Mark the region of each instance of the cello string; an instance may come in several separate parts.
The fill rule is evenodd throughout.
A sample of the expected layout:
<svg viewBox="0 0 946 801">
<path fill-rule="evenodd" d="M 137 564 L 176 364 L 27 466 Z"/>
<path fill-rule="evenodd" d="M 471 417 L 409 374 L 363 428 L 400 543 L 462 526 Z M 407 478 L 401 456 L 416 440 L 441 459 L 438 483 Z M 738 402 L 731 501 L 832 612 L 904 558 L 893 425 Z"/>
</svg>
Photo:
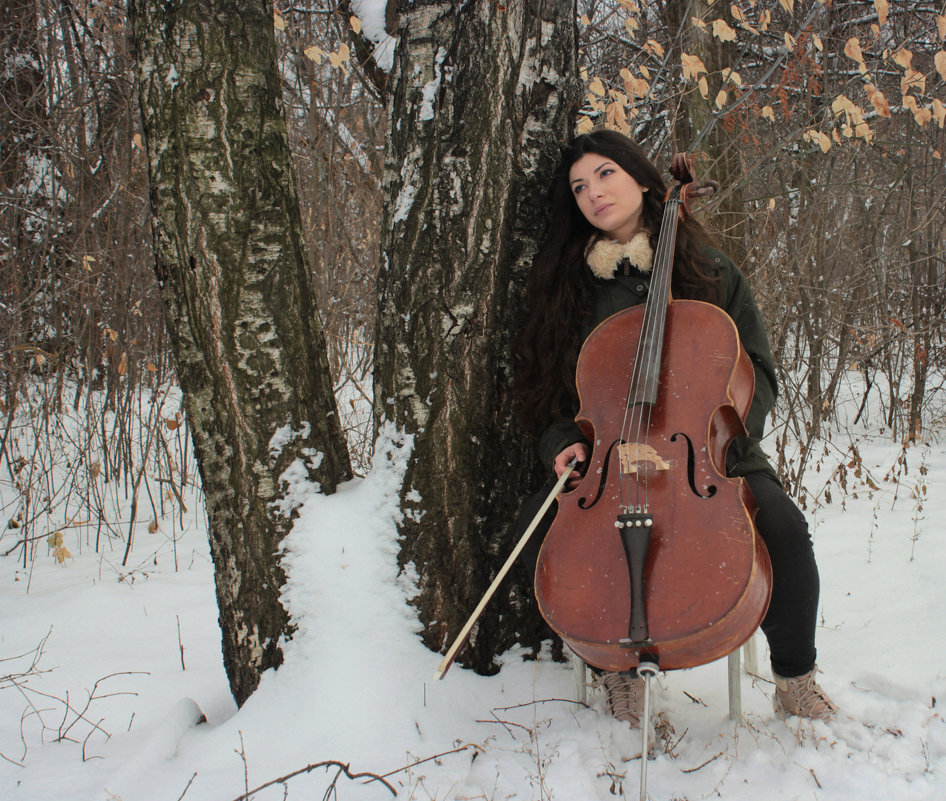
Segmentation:
<svg viewBox="0 0 946 801">
<path fill-rule="evenodd" d="M 645 398 L 641 396 L 647 387 L 657 388 L 659 381 L 661 354 L 669 284 L 672 271 L 673 246 L 679 202 L 679 188 L 665 202 L 662 224 L 655 255 L 652 277 L 653 287 L 645 304 L 645 312 L 622 424 L 622 439 L 626 442 L 640 443 L 645 438 L 645 432 L 649 431 L 653 410 L 652 398 Z M 649 506 L 647 472 L 642 480 L 637 472 L 634 480 L 635 504 L 639 510 Z M 630 483 L 630 478 L 623 471 L 620 484 L 622 506 L 630 492 L 626 485 Z M 642 484 L 644 497 L 641 503 Z"/>
<path fill-rule="evenodd" d="M 652 339 L 649 345 L 651 356 L 648 363 L 649 377 L 648 385 L 653 387 L 654 395 L 646 410 L 646 431 L 650 432 L 652 417 L 657 399 L 656 395 L 659 385 L 662 356 L 662 345 L 664 338 L 670 278 L 672 272 L 678 192 L 672 195 L 665 204 L 661 235 L 658 244 L 660 270 L 656 276 L 657 284 L 652 305 L 653 309 L 648 326 Z M 649 507 L 649 481 L 645 480 L 645 506 Z"/>
</svg>

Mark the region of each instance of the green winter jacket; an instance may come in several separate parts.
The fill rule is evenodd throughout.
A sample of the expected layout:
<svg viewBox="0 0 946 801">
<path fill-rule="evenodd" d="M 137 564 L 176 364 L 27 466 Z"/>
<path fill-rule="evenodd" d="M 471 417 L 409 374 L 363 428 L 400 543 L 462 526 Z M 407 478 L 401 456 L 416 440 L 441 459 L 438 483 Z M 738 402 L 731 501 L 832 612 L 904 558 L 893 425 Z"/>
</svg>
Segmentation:
<svg viewBox="0 0 946 801">
<path fill-rule="evenodd" d="M 721 252 L 713 248 L 706 248 L 707 264 L 718 269 L 720 280 L 720 306 L 733 320 L 738 330 L 742 344 L 753 364 L 755 371 L 755 394 L 745 422 L 749 436 L 734 439 L 727 450 L 727 473 L 731 476 L 744 476 L 751 473 L 765 473 L 778 482 L 775 470 L 759 446 L 764 432 L 765 419 L 775 403 L 777 391 L 775 368 L 763 323 L 747 281 L 739 269 Z M 624 309 L 645 302 L 649 287 L 650 275 L 631 268 L 630 275 L 617 274 L 613 279 L 595 279 L 592 299 L 593 311 L 583 326 L 583 336 L 587 336 L 604 319 Z M 538 455 L 543 465 L 552 468 L 555 456 L 571 444 L 586 441 L 574 420 L 560 420 L 548 426 L 539 438 Z"/>
</svg>

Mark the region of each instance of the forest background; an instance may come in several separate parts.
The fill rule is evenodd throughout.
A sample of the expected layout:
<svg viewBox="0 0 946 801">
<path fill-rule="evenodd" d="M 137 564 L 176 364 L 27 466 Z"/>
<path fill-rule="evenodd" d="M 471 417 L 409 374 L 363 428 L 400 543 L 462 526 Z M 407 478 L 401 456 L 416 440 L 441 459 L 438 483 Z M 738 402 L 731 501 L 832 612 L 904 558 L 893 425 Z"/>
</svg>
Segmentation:
<svg viewBox="0 0 946 801">
<path fill-rule="evenodd" d="M 702 211 L 751 282 L 770 333 L 783 393 L 768 446 L 789 489 L 805 508 L 874 482 L 847 427 L 860 421 L 834 416 L 844 374 L 862 374 L 860 408 L 880 408 L 879 434 L 903 446 L 890 474 L 906 470 L 914 442 L 941 429 L 943 420 L 944 190 L 946 8 L 937 2 L 709 2 L 606 0 L 576 4 L 582 98 L 577 131 L 605 123 L 631 134 L 665 167 L 674 151 L 685 148 L 703 153 L 698 173 L 721 182 L 722 193 Z M 0 338 L 2 342 L 2 460 L 8 489 L 0 553 L 29 567 L 38 558 L 68 563 L 71 547 L 121 547 L 128 562 L 138 525 L 156 531 L 182 509 L 184 490 L 199 482 L 186 414 L 155 402 L 174 393 L 177 378 L 155 266 L 149 181 L 129 18 L 124 3 L 3 0 L 2 150 L 0 154 Z M 273 9 L 274 36 L 306 258 L 319 307 L 331 377 L 355 475 L 369 470 L 377 418 L 372 417 L 378 302 L 376 290 L 385 210 L 396 222 L 400 210 L 385 184 L 385 149 L 391 103 L 385 87 L 396 44 L 380 3 L 302 2 Z M 806 470 L 832 464 L 833 477 L 814 497 L 805 486 Z M 79 430 L 63 423 L 67 415 L 85 421 Z M 492 2 L 489 13 L 502 15 L 506 6 Z"/>
</svg>

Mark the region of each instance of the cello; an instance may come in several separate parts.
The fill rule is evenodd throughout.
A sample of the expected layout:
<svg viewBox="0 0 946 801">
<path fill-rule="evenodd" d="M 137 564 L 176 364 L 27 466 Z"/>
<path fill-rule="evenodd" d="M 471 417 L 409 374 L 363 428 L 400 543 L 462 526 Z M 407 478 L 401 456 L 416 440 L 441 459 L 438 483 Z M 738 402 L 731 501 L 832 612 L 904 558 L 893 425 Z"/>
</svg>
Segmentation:
<svg viewBox="0 0 946 801">
<path fill-rule="evenodd" d="M 586 339 L 578 358 L 575 377 L 581 406 L 575 419 L 592 448 L 586 469 L 578 485 L 558 497 L 558 510 L 539 552 L 535 581 L 536 600 L 543 617 L 577 656 L 606 672 L 640 669 L 648 676 L 657 671 L 692 667 L 714 661 L 741 646 L 762 622 L 771 595 L 772 573 L 768 555 L 754 525 L 755 503 L 744 480 L 725 476 L 725 454 L 730 441 L 746 434 L 744 422 L 754 394 L 754 370 L 730 317 L 719 307 L 702 301 L 673 299 L 670 291 L 677 226 L 691 198 L 716 191 L 712 183 L 695 188 L 690 157 L 682 153 L 675 158 L 670 172 L 679 183 L 667 193 L 647 303 L 620 311 L 599 324 Z"/>
</svg>

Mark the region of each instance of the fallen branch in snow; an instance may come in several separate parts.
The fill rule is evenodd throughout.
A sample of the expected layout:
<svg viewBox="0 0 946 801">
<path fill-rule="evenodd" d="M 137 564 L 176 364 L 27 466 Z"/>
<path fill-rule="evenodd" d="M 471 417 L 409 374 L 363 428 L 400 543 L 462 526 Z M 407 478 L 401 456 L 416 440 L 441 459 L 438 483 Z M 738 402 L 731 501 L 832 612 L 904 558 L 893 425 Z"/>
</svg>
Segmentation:
<svg viewBox="0 0 946 801">
<path fill-rule="evenodd" d="M 365 784 L 375 781 L 381 782 L 393 795 L 397 796 L 397 790 L 385 779 L 395 774 L 408 770 L 424 763 L 473 748 L 479 748 L 474 744 L 467 744 L 457 748 L 417 760 L 402 767 L 381 775 L 367 772 L 357 773 L 350 773 L 350 763 L 344 763 L 334 760 L 328 760 L 308 765 L 260 785 L 233 799 L 233 801 L 248 801 L 256 793 L 273 785 L 284 784 L 293 778 L 313 771 L 319 768 L 325 768 L 336 767 L 338 771 L 326 791 L 325 798 L 331 797 L 330 791 L 334 790 L 338 778 L 343 775 L 352 780 L 365 779 Z"/>
<path fill-rule="evenodd" d="M 290 779 L 313 771 L 320 768 L 337 767 L 338 771 L 332 781 L 329 790 L 333 789 L 339 777 L 343 774 L 350 780 L 367 779 L 367 783 L 374 781 L 380 781 L 394 796 L 398 795 L 395 788 L 382 777 L 376 774 L 366 772 L 358 773 L 351 773 L 349 764 L 333 760 L 327 760 L 322 762 L 311 764 L 280 777 L 264 783 L 236 797 L 233 801 L 248 801 L 255 793 L 274 785 L 287 783 Z M 330 797 L 327 790 L 326 797 Z"/>
</svg>

